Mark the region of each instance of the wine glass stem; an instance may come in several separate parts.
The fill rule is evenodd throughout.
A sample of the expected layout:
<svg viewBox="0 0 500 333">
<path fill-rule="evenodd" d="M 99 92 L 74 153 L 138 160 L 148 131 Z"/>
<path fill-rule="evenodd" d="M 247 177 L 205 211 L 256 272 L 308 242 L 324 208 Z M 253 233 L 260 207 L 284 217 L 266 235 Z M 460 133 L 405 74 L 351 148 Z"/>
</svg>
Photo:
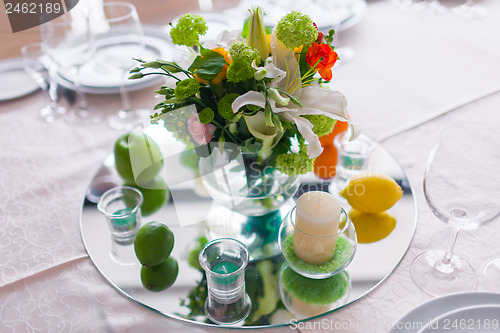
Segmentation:
<svg viewBox="0 0 500 333">
<path fill-rule="evenodd" d="M 80 72 L 80 66 L 79 66 L 75 68 L 75 81 L 74 79 L 75 90 L 77 94 L 78 98 L 78 105 L 80 110 L 87 110 L 88 108 L 88 103 L 85 95 L 82 91 L 81 88 L 81 84 L 80 79 L 81 81 Z"/>
<path fill-rule="evenodd" d="M 119 82 L 119 89 L 121 98 L 122 106 L 122 111 L 126 112 L 131 110 L 131 105 L 129 97 L 125 87 L 125 83 L 128 78 L 127 77 L 128 71 L 124 72 L 126 73 L 122 73 Z"/>
<path fill-rule="evenodd" d="M 455 246 L 459 231 L 459 228 L 455 227 L 453 227 L 453 229 L 450 234 L 448 242 L 443 259 L 442 260 L 437 266 L 436 268 L 440 271 L 444 273 L 449 273 L 453 271 L 453 266 L 451 262 L 453 254 L 453 251 Z"/>
</svg>

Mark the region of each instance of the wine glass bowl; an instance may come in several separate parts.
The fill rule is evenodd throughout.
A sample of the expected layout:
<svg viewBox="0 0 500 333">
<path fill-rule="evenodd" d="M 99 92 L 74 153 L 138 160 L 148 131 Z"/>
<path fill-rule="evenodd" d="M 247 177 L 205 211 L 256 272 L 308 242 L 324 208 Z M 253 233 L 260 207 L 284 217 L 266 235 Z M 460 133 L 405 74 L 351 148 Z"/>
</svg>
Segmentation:
<svg viewBox="0 0 500 333">
<path fill-rule="evenodd" d="M 439 295 L 455 292 L 473 290 L 477 283 L 477 277 L 473 267 L 464 259 L 452 253 L 460 229 L 473 230 L 490 221 L 500 215 L 500 179 L 498 175 L 500 171 L 500 129 L 490 125 L 472 122 L 454 124 L 442 132 L 439 138 L 439 142 L 430 153 L 424 176 L 424 194 L 431 211 L 442 221 L 449 224 L 453 230 L 450 235 L 446 250 L 429 250 L 416 257 L 412 264 L 411 271 L 412 276 L 418 286 L 431 295 Z"/>
<path fill-rule="evenodd" d="M 142 122 L 148 119 L 149 111 L 133 109 L 130 102 L 125 85 L 128 78 L 128 72 L 133 67 L 136 62 L 133 58 L 140 58 L 141 54 L 144 50 L 144 33 L 136 9 L 132 4 L 124 2 L 106 2 L 100 7 L 93 9 L 89 15 L 90 29 L 92 37 L 92 52 L 95 65 L 103 72 L 110 75 L 116 75 L 118 78 L 120 95 L 122 104 L 121 109 L 115 114 L 108 118 L 108 123 L 112 128 L 120 130 L 130 130 Z"/>
<path fill-rule="evenodd" d="M 54 95 L 55 86 L 49 72 L 49 66 L 47 63 L 47 57 L 44 44 L 38 42 L 34 42 L 24 45 L 21 49 L 23 60 L 23 65 L 25 70 L 38 84 L 44 93 L 47 99 L 47 104 L 40 109 L 39 113 L 39 117 L 42 121 L 50 123 L 55 121 L 59 117 L 63 115 L 67 110 L 63 107 L 57 105 L 56 98 Z"/>
<path fill-rule="evenodd" d="M 67 113 L 65 120 L 70 123 L 85 124 L 90 124 L 99 122 L 101 118 L 95 114 L 89 109 L 87 100 L 85 95 L 82 91 L 80 82 L 81 76 L 80 70 L 89 60 L 91 56 L 91 45 L 88 22 L 88 18 L 83 12 L 76 10 L 72 10 L 71 13 L 67 13 L 41 25 L 41 36 L 49 57 L 53 64 L 57 69 L 57 74 L 63 78 L 72 81 L 76 92 L 78 96 L 78 104 L 76 108 Z"/>
</svg>

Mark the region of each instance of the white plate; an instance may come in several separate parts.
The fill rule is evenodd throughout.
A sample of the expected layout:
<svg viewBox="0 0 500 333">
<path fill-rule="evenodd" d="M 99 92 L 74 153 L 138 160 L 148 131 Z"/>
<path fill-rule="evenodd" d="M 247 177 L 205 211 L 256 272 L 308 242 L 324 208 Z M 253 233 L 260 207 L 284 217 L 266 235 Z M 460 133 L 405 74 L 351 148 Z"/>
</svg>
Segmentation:
<svg viewBox="0 0 500 333">
<path fill-rule="evenodd" d="M 450 332 L 500 332 L 500 293 L 478 292 L 468 292 L 466 293 L 457 293 L 434 299 L 420 305 L 395 322 L 392 328 L 388 333 L 398 333 L 402 332 L 409 333 Z"/>
<path fill-rule="evenodd" d="M 15 58 L 13 59 L 8 59 L 0 62 L 0 101 L 10 100 L 24 96 L 39 89 L 39 86 L 31 76 L 24 71 L 22 58 Z"/>
<path fill-rule="evenodd" d="M 122 74 L 117 71 L 99 65 L 92 61 L 88 61 L 80 70 L 80 82 L 83 92 L 99 94 L 119 93 L 119 81 Z M 144 38 L 145 48 L 144 53 L 136 56 L 146 60 L 155 60 L 159 59 L 166 60 L 174 59 L 175 45 L 171 43 L 169 35 L 161 27 L 144 25 Z M 136 90 L 145 88 L 163 81 L 164 77 L 159 75 L 153 75 L 139 79 L 126 81 L 125 86 L 127 90 Z M 70 89 L 74 89 L 74 73 L 66 71 L 64 72 L 60 71 L 56 79 L 58 83 Z"/>
</svg>

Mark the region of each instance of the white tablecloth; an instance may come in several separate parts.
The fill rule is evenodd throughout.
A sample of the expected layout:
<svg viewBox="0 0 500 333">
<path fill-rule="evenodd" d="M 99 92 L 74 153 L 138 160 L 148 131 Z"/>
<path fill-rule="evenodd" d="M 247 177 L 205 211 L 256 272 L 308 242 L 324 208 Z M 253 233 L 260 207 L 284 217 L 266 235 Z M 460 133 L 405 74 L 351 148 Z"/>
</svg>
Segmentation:
<svg viewBox="0 0 500 333">
<path fill-rule="evenodd" d="M 477 120 L 500 126 L 500 2 L 492 0 L 477 1 L 489 8 L 489 16 L 483 20 L 467 21 L 448 13 L 434 17 L 421 12 L 403 11 L 384 0 L 369 0 L 366 16 L 358 25 L 339 34 L 339 48 L 350 46 L 355 52 L 355 57 L 342 63 L 334 71 L 333 87 L 347 95 L 353 120 L 392 153 L 405 170 L 417 199 L 418 223 L 415 236 L 408 252 L 394 272 L 379 287 L 364 298 L 343 309 L 296 327 L 301 331 L 324 331 L 339 327 L 338 332 L 385 332 L 396 319 L 431 297 L 419 289 L 411 279 L 409 267 L 415 256 L 426 249 L 444 247 L 448 229 L 429 211 L 422 193 L 422 180 L 428 153 L 437 140 L 439 132 L 451 122 Z M 120 133 L 110 129 L 103 123 L 89 127 L 68 125 L 61 121 L 48 125 L 36 120 L 36 114 L 45 101 L 39 92 L 18 100 L 0 103 L 0 332 L 111 332 L 176 331 L 181 329 L 191 332 L 218 331 L 172 320 L 145 308 L 123 296 L 100 275 L 87 255 L 80 235 L 79 212 L 88 183 Z M 489 260 L 500 255 L 500 219 L 475 231 L 461 232 L 455 251 L 469 260 L 479 274 Z M 118 96 L 98 96 L 92 102 L 108 113 L 116 105 Z M 149 107 L 155 104 L 151 91 L 137 93 L 136 103 Z M 272 330 L 289 332 L 290 326 Z M 481 279 L 476 290 L 485 290 Z M 447 5 L 455 5 L 461 2 L 447 1 Z"/>
</svg>

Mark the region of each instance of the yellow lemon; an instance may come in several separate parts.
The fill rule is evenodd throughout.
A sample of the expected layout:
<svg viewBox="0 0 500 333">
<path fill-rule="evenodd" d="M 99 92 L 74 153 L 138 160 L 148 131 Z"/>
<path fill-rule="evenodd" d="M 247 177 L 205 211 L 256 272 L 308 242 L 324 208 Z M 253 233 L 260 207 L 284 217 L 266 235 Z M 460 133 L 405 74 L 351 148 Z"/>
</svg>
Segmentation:
<svg viewBox="0 0 500 333">
<path fill-rule="evenodd" d="M 347 200 L 351 207 L 357 210 L 368 213 L 379 213 L 390 209 L 397 201 L 401 199 L 403 192 L 400 186 L 390 177 L 386 175 L 378 173 L 366 173 L 351 178 L 348 184 L 340 193 Z"/>
<path fill-rule="evenodd" d="M 387 212 L 378 213 L 374 214 L 361 212 L 357 210 L 350 210 L 349 216 L 355 226 L 358 242 L 359 243 L 372 243 L 380 240 L 388 236 L 394 229 L 396 225 L 396 218 Z"/>
</svg>

